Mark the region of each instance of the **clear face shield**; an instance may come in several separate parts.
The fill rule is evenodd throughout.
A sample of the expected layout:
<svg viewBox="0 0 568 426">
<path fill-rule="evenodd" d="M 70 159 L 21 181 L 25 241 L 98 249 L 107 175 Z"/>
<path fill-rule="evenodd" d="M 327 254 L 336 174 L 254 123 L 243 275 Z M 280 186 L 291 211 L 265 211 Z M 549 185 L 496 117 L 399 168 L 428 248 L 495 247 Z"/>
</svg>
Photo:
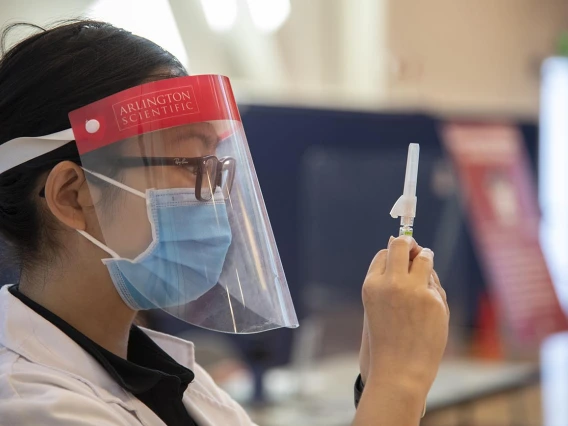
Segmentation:
<svg viewBox="0 0 568 426">
<path fill-rule="evenodd" d="M 102 237 L 96 240 L 88 231 L 81 234 L 110 254 L 103 261 L 119 294 L 127 305 L 136 310 L 159 308 L 184 321 L 207 329 L 232 333 L 253 333 L 281 327 L 296 327 L 298 323 L 249 151 L 247 141 L 228 79 L 220 76 L 189 76 L 151 82 L 116 94 L 69 113 L 73 133 L 85 172 Z"/>
</svg>

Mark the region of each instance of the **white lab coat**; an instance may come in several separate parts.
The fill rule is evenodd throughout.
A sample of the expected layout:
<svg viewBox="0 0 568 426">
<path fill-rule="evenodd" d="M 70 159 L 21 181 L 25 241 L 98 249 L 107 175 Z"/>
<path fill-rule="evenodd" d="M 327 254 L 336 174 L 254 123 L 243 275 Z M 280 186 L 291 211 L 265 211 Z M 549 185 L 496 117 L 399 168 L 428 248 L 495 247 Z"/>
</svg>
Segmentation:
<svg viewBox="0 0 568 426">
<path fill-rule="evenodd" d="M 151 410 L 134 396 L 120 387 L 96 360 L 60 330 L 9 293 L 6 286 L 0 289 L 0 426 L 162 426 L 166 425 Z M 175 360 L 195 372 L 195 378 L 184 394 L 183 401 L 188 411 L 199 426 L 255 426 L 242 408 L 214 383 L 213 379 L 194 361 L 194 348 L 192 343 L 167 335 L 148 330 L 144 331 Z"/>
</svg>

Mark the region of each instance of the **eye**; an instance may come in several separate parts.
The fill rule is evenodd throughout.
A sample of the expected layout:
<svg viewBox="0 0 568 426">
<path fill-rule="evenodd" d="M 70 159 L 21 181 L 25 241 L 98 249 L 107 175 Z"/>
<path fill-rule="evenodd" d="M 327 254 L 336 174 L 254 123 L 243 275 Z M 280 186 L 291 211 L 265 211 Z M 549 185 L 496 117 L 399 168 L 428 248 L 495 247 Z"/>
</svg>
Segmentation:
<svg viewBox="0 0 568 426">
<path fill-rule="evenodd" d="M 197 176 L 199 169 L 199 167 L 197 166 L 188 166 L 187 168 L 189 171 L 191 173 L 196 176 Z"/>
</svg>

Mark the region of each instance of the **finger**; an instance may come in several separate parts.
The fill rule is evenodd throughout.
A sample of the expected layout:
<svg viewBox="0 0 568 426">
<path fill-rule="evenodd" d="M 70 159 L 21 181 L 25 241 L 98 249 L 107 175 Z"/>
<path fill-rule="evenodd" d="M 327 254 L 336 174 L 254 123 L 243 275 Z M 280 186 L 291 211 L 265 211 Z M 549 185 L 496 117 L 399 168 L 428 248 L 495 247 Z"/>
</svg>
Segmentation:
<svg viewBox="0 0 568 426">
<path fill-rule="evenodd" d="M 434 284 L 436 287 L 440 292 L 444 299 L 445 300 L 447 300 L 447 297 L 445 289 L 442 286 L 438 275 L 436 271 L 434 269 L 432 272 L 432 276 Z"/>
<path fill-rule="evenodd" d="M 434 284 L 434 286 L 441 296 L 446 306 L 448 313 L 450 312 L 446 291 L 445 290 L 442 286 L 438 275 L 436 271 L 434 270 L 433 269 L 432 277 Z"/>
<path fill-rule="evenodd" d="M 409 254 L 409 257 L 410 261 L 414 260 L 419 254 L 422 251 L 423 247 L 416 243 L 417 244 L 413 245 Z"/>
<path fill-rule="evenodd" d="M 370 265 L 368 273 L 384 274 L 386 267 L 388 250 L 384 249 L 377 253 Z"/>
<path fill-rule="evenodd" d="M 417 244 L 413 245 L 409 254 L 410 261 L 411 261 L 419 254 L 423 247 L 416 243 Z M 388 245 L 390 246 L 391 242 L 396 239 L 392 235 L 389 239 L 389 241 Z"/>
<path fill-rule="evenodd" d="M 413 282 L 422 283 L 429 283 L 433 271 L 434 257 L 434 253 L 430 249 L 424 248 L 417 257 L 413 260 L 410 271 L 410 274 L 418 279 Z"/>
<path fill-rule="evenodd" d="M 409 272 L 410 252 L 417 247 L 417 243 L 412 237 L 406 236 L 402 236 L 393 239 L 390 243 L 388 251 L 386 269 L 387 274 L 397 273 L 406 274 Z"/>
<path fill-rule="evenodd" d="M 430 277 L 429 288 L 430 288 L 436 292 L 440 297 L 446 308 L 448 315 L 450 314 L 450 310 L 445 291 L 440 284 L 440 282 L 434 270 L 433 273 Z"/>
<path fill-rule="evenodd" d="M 446 299 L 446 295 L 445 291 L 436 281 L 433 274 L 430 276 L 429 285 L 430 287 L 438 292 L 445 301 Z"/>
</svg>

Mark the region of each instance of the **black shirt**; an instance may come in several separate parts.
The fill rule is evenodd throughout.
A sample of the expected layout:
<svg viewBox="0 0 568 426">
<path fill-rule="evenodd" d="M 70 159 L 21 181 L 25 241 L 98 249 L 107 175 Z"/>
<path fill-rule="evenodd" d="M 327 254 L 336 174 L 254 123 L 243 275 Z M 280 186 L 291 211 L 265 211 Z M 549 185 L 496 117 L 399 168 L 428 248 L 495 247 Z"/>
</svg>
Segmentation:
<svg viewBox="0 0 568 426">
<path fill-rule="evenodd" d="M 30 308 L 60 329 L 100 363 L 113 379 L 125 389 L 133 394 L 159 417 L 167 426 L 197 426 L 182 403 L 183 394 L 194 378 L 194 373 L 189 369 L 179 364 L 164 351 L 148 336 L 136 326 L 132 326 L 130 333 L 126 360 L 108 351 L 94 342 L 57 316 L 21 293 L 16 285 L 9 288 L 10 293 Z"/>
</svg>

